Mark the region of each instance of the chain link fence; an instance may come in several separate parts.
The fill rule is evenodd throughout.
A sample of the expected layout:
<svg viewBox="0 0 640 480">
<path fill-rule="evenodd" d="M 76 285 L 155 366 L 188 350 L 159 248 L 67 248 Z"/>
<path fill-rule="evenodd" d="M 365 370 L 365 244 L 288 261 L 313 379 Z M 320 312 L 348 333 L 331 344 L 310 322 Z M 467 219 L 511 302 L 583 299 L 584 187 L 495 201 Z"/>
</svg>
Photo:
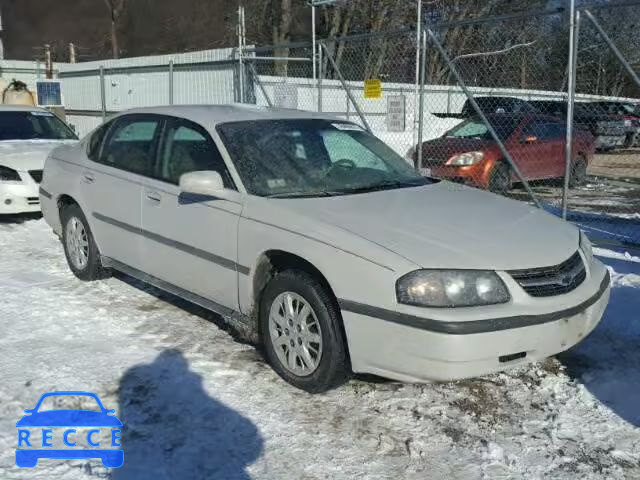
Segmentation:
<svg viewBox="0 0 640 480">
<path fill-rule="evenodd" d="M 640 63 L 640 38 L 637 34 L 640 0 L 580 6 L 573 17 L 565 8 L 529 12 L 515 11 L 489 18 L 484 8 L 461 15 L 447 2 L 427 2 L 420 30 L 370 33 L 306 43 L 259 47 L 246 46 L 243 33 L 236 48 L 131 59 L 58 65 L 58 76 L 63 86 L 68 119 L 82 135 L 113 113 L 128 108 L 165 104 L 244 103 L 322 112 L 353 121 L 375 134 L 424 174 L 481 189 L 533 204 L 579 224 L 598 241 L 640 245 L 640 81 L 636 72 Z"/>
<path fill-rule="evenodd" d="M 633 68 L 640 63 L 637 29 L 640 5 L 577 10 L 575 18 L 565 9 L 509 14 L 491 18 L 472 18 L 447 23 L 447 12 L 430 12 L 423 31 L 367 34 L 320 41 L 314 51 L 311 44 L 263 48 L 246 52 L 244 69 L 251 72 L 253 96 L 244 98 L 250 103 L 325 112 L 355 121 L 375 134 L 427 175 L 489 191 L 534 204 L 577 223 L 599 242 L 640 244 L 640 90 L 633 79 Z M 597 28 L 613 30 L 608 43 Z M 621 44 L 620 59 L 610 43 Z"/>
</svg>

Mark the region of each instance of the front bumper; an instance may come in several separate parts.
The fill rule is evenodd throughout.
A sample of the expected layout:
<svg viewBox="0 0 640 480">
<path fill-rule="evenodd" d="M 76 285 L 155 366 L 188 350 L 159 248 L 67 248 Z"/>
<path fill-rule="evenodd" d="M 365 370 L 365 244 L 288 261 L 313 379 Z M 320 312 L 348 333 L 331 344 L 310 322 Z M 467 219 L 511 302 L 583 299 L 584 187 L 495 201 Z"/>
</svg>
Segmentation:
<svg viewBox="0 0 640 480">
<path fill-rule="evenodd" d="M 484 375 L 529 362 L 540 360 L 570 348 L 586 337 L 599 324 L 609 300 L 610 292 L 610 280 L 608 272 L 600 272 L 600 279 L 588 282 L 597 286 L 588 298 L 575 305 L 542 315 L 527 315 L 468 322 L 450 322 L 420 323 L 420 319 L 413 325 L 406 323 L 407 316 L 399 314 L 385 318 L 378 312 L 367 312 L 349 305 L 342 305 L 342 313 L 354 372 L 369 373 L 405 382 L 446 381 Z"/>
<path fill-rule="evenodd" d="M 31 183 L 22 182 L 0 183 L 0 215 L 5 214 L 15 214 L 33 212 L 38 212 L 41 210 L 39 197 L 38 186 L 35 182 Z"/>
<path fill-rule="evenodd" d="M 437 178 L 480 188 L 488 188 L 488 168 L 484 161 L 477 164 L 466 166 L 442 165 L 433 165 L 428 170 L 429 176 Z"/>
</svg>

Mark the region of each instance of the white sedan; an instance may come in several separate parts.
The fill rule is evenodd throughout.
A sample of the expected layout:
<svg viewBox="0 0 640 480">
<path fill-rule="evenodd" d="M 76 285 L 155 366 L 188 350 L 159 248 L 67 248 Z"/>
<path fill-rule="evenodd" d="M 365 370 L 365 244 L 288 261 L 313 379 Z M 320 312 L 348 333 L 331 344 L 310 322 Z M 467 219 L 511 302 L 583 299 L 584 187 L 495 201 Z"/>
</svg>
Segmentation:
<svg viewBox="0 0 640 480">
<path fill-rule="evenodd" d="M 176 106 L 138 109 L 119 114 L 75 145 L 58 148 L 48 158 L 40 194 L 45 219 L 62 239 L 70 269 L 82 280 L 95 280 L 116 269 L 224 315 L 237 330 L 262 345 L 274 370 L 289 383 L 311 392 L 325 391 L 345 380 L 351 372 L 365 372 L 404 381 L 448 380 L 481 375 L 546 357 L 569 348 L 588 335 L 598 323 L 609 300 L 610 282 L 607 269 L 593 257 L 589 240 L 573 226 L 530 206 L 474 189 L 422 177 L 386 145 L 350 121 L 306 112 L 239 106 Z"/>
<path fill-rule="evenodd" d="M 0 106 L 0 214 L 14 214 L 40 211 L 38 186 L 41 181 L 44 163 L 49 152 L 63 143 L 78 140 L 74 132 L 52 113 L 42 108 L 17 106 Z"/>
</svg>

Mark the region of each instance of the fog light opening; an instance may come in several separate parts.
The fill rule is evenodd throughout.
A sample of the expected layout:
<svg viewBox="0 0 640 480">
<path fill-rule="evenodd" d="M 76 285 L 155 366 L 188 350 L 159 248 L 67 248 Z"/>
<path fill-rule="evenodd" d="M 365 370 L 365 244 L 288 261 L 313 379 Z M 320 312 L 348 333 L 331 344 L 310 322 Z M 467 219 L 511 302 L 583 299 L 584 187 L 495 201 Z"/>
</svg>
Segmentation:
<svg viewBox="0 0 640 480">
<path fill-rule="evenodd" d="M 516 353 L 508 355 L 504 355 L 499 357 L 499 362 L 502 363 L 507 363 L 516 360 L 524 358 L 527 356 L 527 352 L 518 352 L 520 353 Z"/>
<path fill-rule="evenodd" d="M 13 203 L 11 199 L 7 199 L 4 201 L 5 205 L 11 205 Z"/>
</svg>

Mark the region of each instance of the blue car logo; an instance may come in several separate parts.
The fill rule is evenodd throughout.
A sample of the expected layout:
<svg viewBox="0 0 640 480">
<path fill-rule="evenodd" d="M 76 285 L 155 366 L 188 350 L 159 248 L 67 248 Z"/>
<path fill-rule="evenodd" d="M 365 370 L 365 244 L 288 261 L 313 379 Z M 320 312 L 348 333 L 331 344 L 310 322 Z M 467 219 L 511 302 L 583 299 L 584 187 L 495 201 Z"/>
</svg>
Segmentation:
<svg viewBox="0 0 640 480">
<path fill-rule="evenodd" d="M 122 466 L 124 461 L 124 451 L 120 448 L 101 448 L 101 442 L 97 440 L 97 436 L 101 434 L 101 429 L 93 427 L 111 428 L 109 447 L 121 447 L 119 442 L 122 423 L 114 414 L 115 410 L 106 409 L 95 393 L 79 391 L 57 391 L 43 394 L 34 408 L 25 410 L 26 415 L 21 418 L 16 424 L 18 428 L 18 447 L 15 454 L 15 462 L 18 467 L 27 468 L 35 467 L 39 459 L 100 459 L 106 468 L 116 468 Z M 82 397 L 89 397 L 94 399 L 100 410 L 68 409 L 41 410 L 43 402 L 50 397 L 65 397 L 63 396 Z M 95 448 L 72 449 L 77 444 L 74 439 L 77 432 L 73 427 L 90 428 L 86 436 L 87 445 Z M 41 427 L 66 427 L 62 436 L 64 446 L 72 448 L 54 449 L 52 441 L 53 429 Z M 42 448 L 33 448 L 31 437 L 35 427 L 42 429 Z"/>
</svg>

